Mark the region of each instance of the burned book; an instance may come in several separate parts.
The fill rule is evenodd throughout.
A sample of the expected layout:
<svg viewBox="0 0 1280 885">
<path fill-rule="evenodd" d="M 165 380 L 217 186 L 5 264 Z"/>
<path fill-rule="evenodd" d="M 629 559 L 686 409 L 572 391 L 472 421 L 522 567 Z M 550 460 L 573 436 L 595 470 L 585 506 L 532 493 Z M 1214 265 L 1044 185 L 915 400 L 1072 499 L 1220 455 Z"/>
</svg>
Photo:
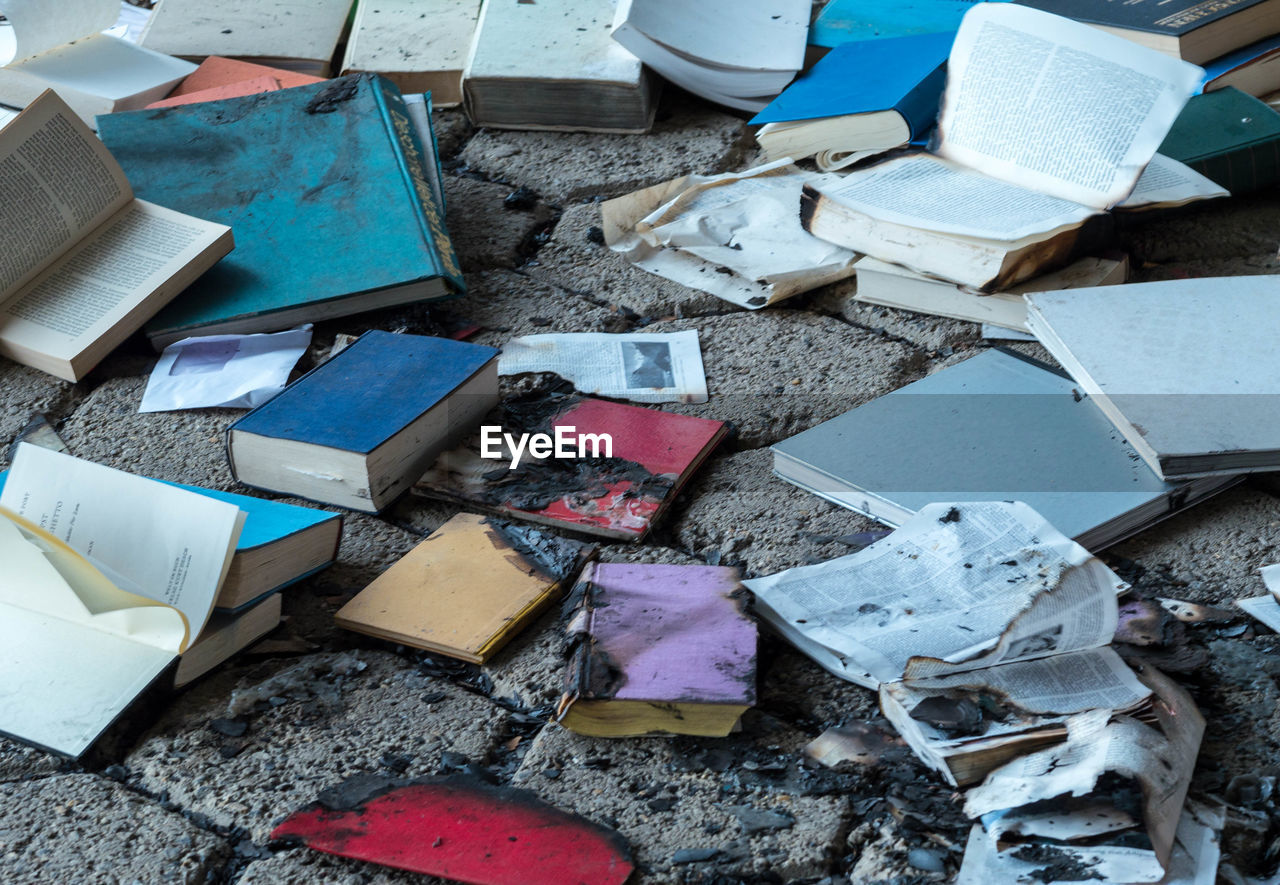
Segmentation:
<svg viewBox="0 0 1280 885">
<path fill-rule="evenodd" d="M 1145 667 L 1139 677 L 1153 694 L 1145 719 L 1098 710 L 1068 718 L 1066 742 L 1020 757 L 991 772 L 983 784 L 967 792 L 965 814 L 978 819 L 999 854 L 1025 860 L 1052 861 L 1076 869 L 1079 874 L 1040 880 L 1093 879 L 1115 882 L 1162 882 L 1174 859 L 1174 843 L 1206 722 L 1185 690 L 1152 667 Z"/>
<path fill-rule="evenodd" d="M 273 831 L 270 838 L 300 843 L 316 851 L 476 885 L 559 885 L 565 881 L 593 885 L 623 885 L 635 868 L 628 844 L 615 830 L 550 805 L 530 791 L 491 784 L 475 776 L 455 775 L 403 780 L 368 774 L 355 776 L 320 792 L 317 801 L 288 815 Z"/>
<path fill-rule="evenodd" d="M 929 504 L 891 535 L 849 556 L 744 582 L 756 597 L 756 614 L 830 673 L 879 691 L 882 711 L 920 758 L 954 784 L 974 783 L 995 767 L 1028 750 L 1067 739 L 1066 718 L 1087 711 L 1136 710 L 1150 694 L 1109 645 L 1118 623 L 1116 592 L 1126 586 L 1103 563 L 1063 535 L 1026 505 L 1014 501 Z"/>
<path fill-rule="evenodd" d="M 566 630 L 571 650 L 564 695 L 559 706 L 559 722 L 575 732 L 600 737 L 617 737 L 664 733 L 725 737 L 756 699 L 756 626 L 743 607 L 744 596 L 735 567 L 601 563 L 588 565 L 570 600 L 572 614 Z"/>
<path fill-rule="evenodd" d="M 457 448 L 442 454 L 413 487 L 414 493 L 560 528 L 628 541 L 640 541 L 663 514 L 686 481 L 727 433 L 725 423 L 585 397 L 552 395 L 514 399 L 483 420 L 479 433 Z"/>
<path fill-rule="evenodd" d="M 334 615 L 337 624 L 347 629 L 478 664 L 486 662 L 545 609 L 595 550 L 591 545 L 464 512 L 454 516 L 360 592 Z"/>
</svg>

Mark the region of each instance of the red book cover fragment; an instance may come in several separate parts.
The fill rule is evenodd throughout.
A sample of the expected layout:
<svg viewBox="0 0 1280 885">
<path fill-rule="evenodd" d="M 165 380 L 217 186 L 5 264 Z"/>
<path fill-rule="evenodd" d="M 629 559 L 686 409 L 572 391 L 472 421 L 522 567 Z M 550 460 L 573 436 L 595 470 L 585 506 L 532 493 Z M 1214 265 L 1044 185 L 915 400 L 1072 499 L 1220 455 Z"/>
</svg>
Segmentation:
<svg viewBox="0 0 1280 885">
<path fill-rule="evenodd" d="M 319 801 L 290 815 L 272 832 L 272 839 L 299 841 L 313 850 L 478 885 L 623 885 L 634 867 L 625 841 L 614 831 L 549 805 L 529 791 L 489 785 L 474 778 L 453 776 L 405 783 L 379 777 L 360 776 L 321 793 Z"/>
</svg>

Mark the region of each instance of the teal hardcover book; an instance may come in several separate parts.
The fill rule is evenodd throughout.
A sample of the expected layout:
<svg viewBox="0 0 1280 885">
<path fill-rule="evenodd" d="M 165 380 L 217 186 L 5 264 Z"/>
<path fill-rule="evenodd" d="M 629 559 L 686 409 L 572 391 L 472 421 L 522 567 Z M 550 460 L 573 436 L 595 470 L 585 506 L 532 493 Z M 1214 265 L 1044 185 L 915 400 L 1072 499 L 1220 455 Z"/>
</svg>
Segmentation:
<svg viewBox="0 0 1280 885">
<path fill-rule="evenodd" d="M 216 500 L 235 505 L 246 514 L 233 559 L 215 601 L 216 608 L 224 612 L 239 612 L 253 605 L 269 594 L 318 572 L 335 561 L 344 518 L 338 514 L 272 500 L 161 480 L 157 480 Z M 0 471 L 0 491 L 3 490 L 8 471 Z"/>
<path fill-rule="evenodd" d="M 810 31 L 809 43 L 816 46 L 833 47 L 852 41 L 951 31 L 956 31 L 964 15 L 978 0 L 905 0 L 899 3 L 888 0 L 832 0 L 814 23 Z"/>
<path fill-rule="evenodd" d="M 138 197 L 231 226 L 236 242 L 235 253 L 202 277 L 156 316 L 145 332 L 157 348 L 190 335 L 276 331 L 293 325 L 460 293 L 464 285 L 439 202 L 430 185 L 435 146 L 421 141 L 398 88 L 378 75 L 363 74 L 295 88 L 226 100 L 101 116 L 99 136 L 121 164 Z"/>
</svg>

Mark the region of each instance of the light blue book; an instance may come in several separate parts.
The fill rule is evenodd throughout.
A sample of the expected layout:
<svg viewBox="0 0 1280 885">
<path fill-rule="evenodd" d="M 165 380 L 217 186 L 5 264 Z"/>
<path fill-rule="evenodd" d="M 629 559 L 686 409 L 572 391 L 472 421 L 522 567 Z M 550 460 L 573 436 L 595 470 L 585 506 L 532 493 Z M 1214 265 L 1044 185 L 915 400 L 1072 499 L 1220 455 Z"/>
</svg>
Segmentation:
<svg viewBox="0 0 1280 885">
<path fill-rule="evenodd" d="M 994 349 L 881 397 L 773 446 L 775 472 L 784 480 L 895 528 L 928 503 L 1013 500 L 1027 503 L 1061 532 L 1092 551 L 1104 548 L 1235 483 L 1239 478 L 1221 476 L 1175 484 L 1160 479 L 1142 460 L 1101 411 L 1070 378 L 1016 353 Z"/>
<path fill-rule="evenodd" d="M 182 484 L 165 483 L 237 506 L 247 514 L 236 551 L 215 603 L 217 610 L 224 612 L 238 612 L 250 607 L 272 593 L 322 570 L 335 560 L 343 522 L 342 515 L 266 499 Z M 7 477 L 6 471 L 0 471 L 0 492 Z"/>
<path fill-rule="evenodd" d="M 978 0 L 907 0 L 903 2 L 888 0 L 831 0 L 810 29 L 809 43 L 816 46 L 833 47 L 852 41 L 949 31 L 956 31 L 964 15 Z"/>
</svg>

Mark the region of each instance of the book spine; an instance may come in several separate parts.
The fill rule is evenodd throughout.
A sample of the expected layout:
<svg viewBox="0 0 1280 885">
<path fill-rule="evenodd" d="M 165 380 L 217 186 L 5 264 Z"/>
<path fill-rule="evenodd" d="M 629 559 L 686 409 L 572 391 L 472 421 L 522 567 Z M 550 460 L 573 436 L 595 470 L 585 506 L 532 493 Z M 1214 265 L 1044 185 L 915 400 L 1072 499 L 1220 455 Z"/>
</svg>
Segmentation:
<svg viewBox="0 0 1280 885">
<path fill-rule="evenodd" d="M 912 143 L 916 142 L 929 132 L 936 122 L 942 93 L 946 83 L 947 67 L 945 61 L 902 98 L 896 108 L 909 126 Z"/>
<path fill-rule="evenodd" d="M 1227 190 L 1234 196 L 1268 187 L 1280 181 L 1280 140 L 1270 140 L 1208 157 L 1188 165 Z"/>
<path fill-rule="evenodd" d="M 396 155 L 412 203 L 415 208 L 423 238 L 430 245 L 441 273 L 450 281 L 458 292 L 465 292 L 465 285 L 456 252 L 444 222 L 443 208 L 437 205 L 428 181 L 425 163 L 435 161 L 434 153 L 428 158 L 418 138 L 398 90 L 390 82 L 379 76 L 369 76 L 369 82 L 393 145 L 397 147 Z"/>
</svg>

